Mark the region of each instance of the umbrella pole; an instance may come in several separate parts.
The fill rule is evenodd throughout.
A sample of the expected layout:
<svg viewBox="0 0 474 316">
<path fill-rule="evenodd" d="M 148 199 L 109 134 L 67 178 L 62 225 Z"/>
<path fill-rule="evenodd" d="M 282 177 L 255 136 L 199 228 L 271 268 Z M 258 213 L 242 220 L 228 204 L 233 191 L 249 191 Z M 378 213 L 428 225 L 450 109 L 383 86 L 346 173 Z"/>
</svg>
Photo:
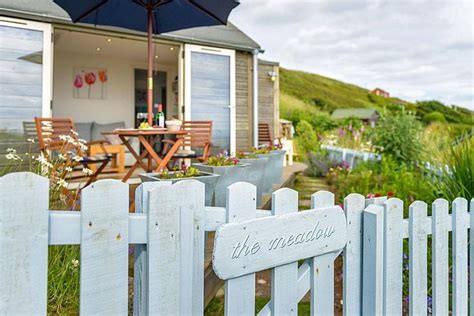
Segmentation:
<svg viewBox="0 0 474 316">
<path fill-rule="evenodd" d="M 148 53 L 147 84 L 147 95 L 148 117 L 148 123 L 151 127 L 153 124 L 153 54 L 152 43 L 153 25 L 152 21 L 153 21 L 153 8 L 147 8 L 148 18 Z"/>
</svg>

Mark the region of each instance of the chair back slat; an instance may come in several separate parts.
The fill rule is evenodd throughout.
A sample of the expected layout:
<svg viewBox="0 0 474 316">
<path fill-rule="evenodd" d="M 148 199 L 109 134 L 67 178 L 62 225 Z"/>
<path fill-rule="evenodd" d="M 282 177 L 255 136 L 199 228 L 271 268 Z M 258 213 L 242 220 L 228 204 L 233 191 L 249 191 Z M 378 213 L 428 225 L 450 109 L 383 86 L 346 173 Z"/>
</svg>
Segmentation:
<svg viewBox="0 0 474 316">
<path fill-rule="evenodd" d="M 75 127 L 71 118 L 51 118 L 35 117 L 35 123 L 38 141 L 40 150 L 45 151 L 50 150 L 54 151 L 66 147 L 76 151 L 78 155 L 85 156 L 85 153 L 81 150 L 80 146 L 68 143 L 61 139 L 62 136 L 70 136 L 78 145 L 78 138 L 75 132 Z"/>
<path fill-rule="evenodd" d="M 273 140 L 271 135 L 270 128 L 268 123 L 259 123 L 258 126 L 258 140 L 259 144 L 273 145 Z"/>
<path fill-rule="evenodd" d="M 201 156 L 199 159 L 206 162 L 210 151 L 212 136 L 212 121 L 183 121 L 181 129 L 187 132 L 184 136 L 183 145 L 185 147 L 190 147 L 193 149 L 199 149 L 201 152 Z"/>
</svg>

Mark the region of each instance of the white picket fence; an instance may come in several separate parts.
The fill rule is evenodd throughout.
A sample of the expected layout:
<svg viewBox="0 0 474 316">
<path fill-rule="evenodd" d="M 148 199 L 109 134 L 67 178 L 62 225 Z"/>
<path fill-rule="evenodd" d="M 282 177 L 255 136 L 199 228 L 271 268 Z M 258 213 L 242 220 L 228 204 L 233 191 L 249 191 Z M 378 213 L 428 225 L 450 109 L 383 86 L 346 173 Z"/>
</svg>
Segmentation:
<svg viewBox="0 0 474 316">
<path fill-rule="evenodd" d="M 363 161 L 380 160 L 381 156 L 375 153 L 347 148 L 333 146 L 322 144 L 321 148 L 325 149 L 328 153 L 329 160 L 339 163 L 346 162 L 350 168 L 354 168 L 358 162 Z"/>
<path fill-rule="evenodd" d="M 203 313 L 204 289 L 204 257 L 206 245 L 206 232 L 217 231 L 214 253 L 217 273 L 223 247 L 218 238 L 231 237 L 228 232 L 241 232 L 236 237 L 254 236 L 265 238 L 264 232 L 283 231 L 277 223 L 298 219 L 302 216 L 311 216 L 330 223 L 343 219 L 345 225 L 334 224 L 336 234 L 321 242 L 311 258 L 306 255 L 298 259 L 307 259 L 299 266 L 295 256 L 300 252 L 289 249 L 273 257 L 262 255 L 253 259 L 243 258 L 245 265 L 237 268 L 243 271 L 227 279 L 225 287 L 225 310 L 227 315 L 253 314 L 255 310 L 255 267 L 272 267 L 272 296 L 270 302 L 260 311 L 260 315 L 296 315 L 298 302 L 310 291 L 312 315 L 329 315 L 334 313 L 334 261 L 343 249 L 344 263 L 344 315 L 402 314 L 403 238 L 410 240 L 410 315 L 427 314 L 427 236 L 433 234 L 433 313 L 446 316 L 449 302 L 448 255 L 448 232 L 452 230 L 453 280 L 452 312 L 456 315 L 468 314 L 468 252 L 467 235 L 470 222 L 466 199 L 457 199 L 453 204 L 453 215 L 449 215 L 447 201 L 437 200 L 433 205 L 433 218 L 426 216 L 427 205 L 421 201 L 410 205 L 410 219 L 403 219 L 403 205 L 399 199 L 378 198 L 369 200 L 358 194 L 351 194 L 344 199 L 345 218 L 339 207 L 334 205 L 334 194 L 323 191 L 312 194 L 313 211 L 298 212 L 298 195 L 291 189 L 280 189 L 273 194 L 272 212 L 257 210 L 255 204 L 255 187 L 246 183 L 236 183 L 228 188 L 227 208 L 204 207 L 204 184 L 192 180 L 175 183 L 149 182 L 141 185 L 136 192 L 136 213 L 128 214 L 128 184 L 113 180 L 101 180 L 82 191 L 81 212 L 48 210 L 48 180 L 29 173 L 17 173 L 0 177 L 0 315 L 46 314 L 47 290 L 48 245 L 81 245 L 80 274 L 80 314 L 124 315 L 128 313 L 128 245 L 135 245 L 134 282 L 134 315 L 199 315 Z M 290 224 L 284 231 L 294 229 Z M 261 235 L 254 227 L 261 227 Z M 286 254 L 293 261 L 286 261 Z M 469 255 L 474 251 L 472 243 Z M 471 273 L 471 289 L 474 284 Z"/>
</svg>

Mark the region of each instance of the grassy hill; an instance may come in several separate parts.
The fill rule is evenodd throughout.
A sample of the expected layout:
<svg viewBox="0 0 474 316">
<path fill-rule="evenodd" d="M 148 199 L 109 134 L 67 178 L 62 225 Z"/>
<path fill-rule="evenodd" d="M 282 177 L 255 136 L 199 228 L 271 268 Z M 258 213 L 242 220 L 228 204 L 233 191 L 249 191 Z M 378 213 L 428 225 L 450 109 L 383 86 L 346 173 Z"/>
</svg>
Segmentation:
<svg viewBox="0 0 474 316">
<path fill-rule="evenodd" d="M 300 119 L 305 119 L 317 128 L 324 129 L 330 128 L 334 123 L 330 118 L 330 113 L 336 109 L 341 108 L 374 108 L 380 110 L 396 111 L 404 108 L 417 113 L 421 120 L 426 114 L 433 112 L 439 112 L 443 114 L 448 122 L 458 125 L 463 129 L 467 128 L 473 123 L 473 112 L 459 108 L 454 109 L 436 101 L 429 101 L 413 103 L 407 102 L 397 98 L 384 98 L 370 94 L 368 90 L 357 86 L 315 74 L 281 68 L 280 73 L 280 109 L 281 117 L 297 123 Z"/>
</svg>

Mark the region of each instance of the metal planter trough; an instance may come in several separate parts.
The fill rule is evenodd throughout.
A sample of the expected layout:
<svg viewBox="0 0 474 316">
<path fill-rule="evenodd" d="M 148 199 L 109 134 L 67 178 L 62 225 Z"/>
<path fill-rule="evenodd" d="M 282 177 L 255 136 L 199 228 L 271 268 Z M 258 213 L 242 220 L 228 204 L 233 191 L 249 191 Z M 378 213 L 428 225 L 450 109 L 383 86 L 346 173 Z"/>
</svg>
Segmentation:
<svg viewBox="0 0 474 316">
<path fill-rule="evenodd" d="M 269 164 L 270 158 L 268 157 L 258 157 L 256 158 L 251 158 L 239 159 L 240 162 L 244 164 L 248 164 L 248 169 L 246 173 L 247 177 L 245 181 L 253 184 L 257 187 L 257 206 L 261 206 L 261 201 L 264 190 L 265 171 L 268 164 Z"/>
<path fill-rule="evenodd" d="M 214 197 L 215 188 L 219 178 L 218 174 L 209 173 L 201 170 L 201 175 L 196 177 L 190 177 L 170 179 L 162 179 L 159 177 L 159 173 L 150 173 L 140 174 L 140 178 L 142 182 L 159 181 L 169 181 L 173 184 L 179 181 L 188 180 L 197 180 L 205 184 L 205 205 L 212 206 L 213 201 Z M 169 172 L 170 176 L 174 172 Z"/>
<path fill-rule="evenodd" d="M 234 183 L 242 181 L 246 181 L 247 177 L 248 164 L 239 164 L 231 166 L 210 166 L 206 164 L 199 163 L 191 165 L 201 171 L 214 174 L 219 175 L 217 182 L 215 186 L 214 195 L 214 201 L 209 205 L 221 207 L 225 207 L 226 203 L 226 191 L 228 186 Z"/>
<path fill-rule="evenodd" d="M 285 150 L 276 150 L 278 151 L 273 151 L 267 154 L 257 154 L 258 157 L 265 158 L 269 158 L 269 160 L 265 167 L 263 189 L 263 193 L 268 194 L 272 192 L 273 184 L 277 184 L 281 182 L 282 175 L 283 169 L 283 162 L 285 155 Z"/>
</svg>

